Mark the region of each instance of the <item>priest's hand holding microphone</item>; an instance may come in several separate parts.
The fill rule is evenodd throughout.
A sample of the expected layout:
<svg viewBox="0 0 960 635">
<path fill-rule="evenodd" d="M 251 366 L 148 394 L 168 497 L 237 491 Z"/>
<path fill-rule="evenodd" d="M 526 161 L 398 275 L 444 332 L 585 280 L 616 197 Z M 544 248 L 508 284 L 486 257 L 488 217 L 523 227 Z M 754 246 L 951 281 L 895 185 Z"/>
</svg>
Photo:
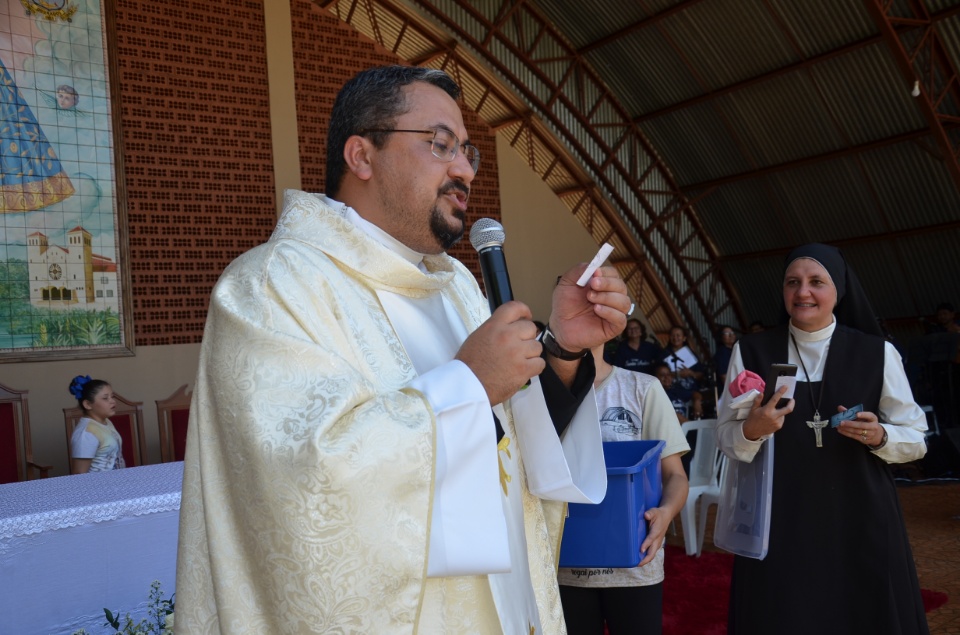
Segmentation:
<svg viewBox="0 0 960 635">
<path fill-rule="evenodd" d="M 545 366 L 541 353 L 542 348 L 529 306 L 513 299 L 502 248 L 504 237 L 502 225 L 490 219 L 478 219 L 471 230 L 469 239 L 480 256 L 482 273 L 492 312 L 492 316 L 466 339 L 455 357 L 470 368 L 484 387 L 492 405 L 506 401 L 533 377 L 540 374 Z M 589 265 L 581 263 L 568 270 L 558 280 L 552 298 L 552 311 L 548 323 L 548 333 L 543 334 L 550 364 L 556 374 L 567 384 L 573 381 L 582 354 L 623 332 L 631 303 L 626 293 L 626 286 L 614 267 L 598 267 L 582 287 L 576 283 Z"/>
</svg>

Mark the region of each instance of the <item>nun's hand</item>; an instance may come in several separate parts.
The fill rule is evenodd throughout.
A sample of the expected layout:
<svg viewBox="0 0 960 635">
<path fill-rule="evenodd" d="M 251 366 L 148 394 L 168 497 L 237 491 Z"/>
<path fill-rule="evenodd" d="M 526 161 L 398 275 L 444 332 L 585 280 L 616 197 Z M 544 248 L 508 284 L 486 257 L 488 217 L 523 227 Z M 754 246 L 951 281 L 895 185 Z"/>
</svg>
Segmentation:
<svg viewBox="0 0 960 635">
<path fill-rule="evenodd" d="M 755 400 L 753 406 L 742 427 L 743 435 L 747 440 L 756 441 L 764 436 L 772 434 L 781 429 L 784 423 L 785 416 L 793 411 L 796 402 L 791 398 L 784 407 L 779 409 L 775 406 L 788 390 L 787 385 L 782 387 L 772 396 L 766 405 L 762 405 L 763 396 L 759 395 Z"/>
<path fill-rule="evenodd" d="M 883 437 L 883 429 L 879 422 L 877 415 L 871 412 L 864 411 L 857 413 L 855 419 L 845 421 L 840 423 L 838 430 L 842 435 L 868 446 L 875 446 L 881 444 Z M 847 409 L 841 407 L 837 409 L 842 412 Z"/>
</svg>

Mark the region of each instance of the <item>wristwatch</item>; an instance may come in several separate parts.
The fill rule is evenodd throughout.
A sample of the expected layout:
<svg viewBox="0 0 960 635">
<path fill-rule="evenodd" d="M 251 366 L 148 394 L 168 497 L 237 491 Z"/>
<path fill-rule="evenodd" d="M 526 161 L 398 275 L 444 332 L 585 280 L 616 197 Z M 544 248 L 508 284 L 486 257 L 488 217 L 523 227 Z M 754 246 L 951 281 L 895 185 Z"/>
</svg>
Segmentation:
<svg viewBox="0 0 960 635">
<path fill-rule="evenodd" d="M 877 451 L 883 448 L 887 444 L 888 438 L 886 429 L 881 426 L 882 432 L 883 430 L 883 435 L 881 440 L 879 444 L 875 446 L 866 446 L 872 451 Z"/>
<path fill-rule="evenodd" d="M 560 347 L 549 327 L 547 325 L 538 337 L 538 339 L 548 354 L 565 361 L 575 361 L 584 357 L 590 352 L 589 349 L 583 349 L 578 352 L 571 352 Z"/>
</svg>

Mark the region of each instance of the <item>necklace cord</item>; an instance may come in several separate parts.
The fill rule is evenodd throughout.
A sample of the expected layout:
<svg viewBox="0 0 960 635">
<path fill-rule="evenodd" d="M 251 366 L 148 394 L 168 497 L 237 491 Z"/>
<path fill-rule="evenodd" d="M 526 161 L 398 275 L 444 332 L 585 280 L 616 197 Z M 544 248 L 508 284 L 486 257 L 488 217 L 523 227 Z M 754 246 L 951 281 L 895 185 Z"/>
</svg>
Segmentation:
<svg viewBox="0 0 960 635">
<path fill-rule="evenodd" d="M 803 369 L 810 396 L 810 400 L 815 409 L 815 419 L 819 419 L 819 407 L 822 402 L 823 392 L 825 384 L 825 379 L 826 365 L 824 365 L 824 371 L 821 380 L 821 384 L 818 397 L 816 403 L 814 400 L 811 378 L 806 368 L 796 340 L 791 332 L 790 337 L 795 349 L 802 368 Z"/>
</svg>

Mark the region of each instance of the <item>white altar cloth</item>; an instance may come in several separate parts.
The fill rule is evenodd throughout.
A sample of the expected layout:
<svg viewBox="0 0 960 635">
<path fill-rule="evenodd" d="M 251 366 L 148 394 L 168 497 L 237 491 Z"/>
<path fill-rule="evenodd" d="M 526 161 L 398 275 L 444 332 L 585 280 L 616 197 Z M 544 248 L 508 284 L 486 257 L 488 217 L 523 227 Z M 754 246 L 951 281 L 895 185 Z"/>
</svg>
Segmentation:
<svg viewBox="0 0 960 635">
<path fill-rule="evenodd" d="M 91 635 L 113 632 L 105 626 L 104 607 L 124 615 L 129 611 L 136 621 L 145 616 L 150 584 L 159 579 L 165 599 L 174 592 L 179 511 L 183 464 L 179 462 L 90 474 L 37 480 L 0 486 L 0 632 L 21 635 L 68 635 L 83 627 Z"/>
</svg>

